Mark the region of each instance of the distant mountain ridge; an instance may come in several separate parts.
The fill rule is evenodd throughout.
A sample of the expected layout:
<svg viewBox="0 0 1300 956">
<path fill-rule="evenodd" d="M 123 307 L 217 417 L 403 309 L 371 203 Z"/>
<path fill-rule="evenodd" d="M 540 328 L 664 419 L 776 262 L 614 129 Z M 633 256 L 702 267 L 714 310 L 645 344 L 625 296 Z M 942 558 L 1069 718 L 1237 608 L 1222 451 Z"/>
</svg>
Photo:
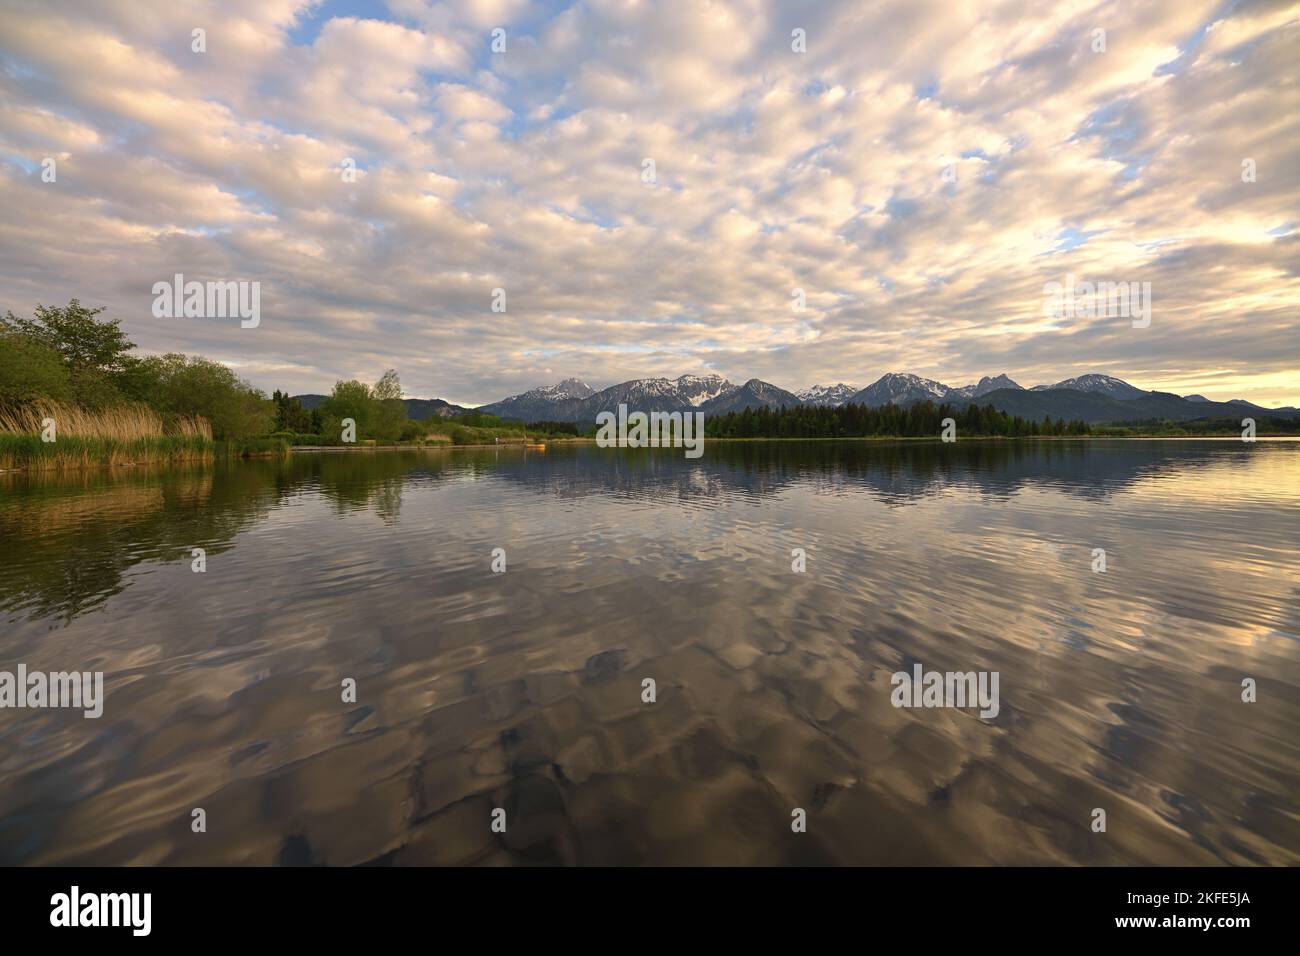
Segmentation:
<svg viewBox="0 0 1300 956">
<path fill-rule="evenodd" d="M 1023 388 L 1006 374 L 1000 374 L 995 377 L 984 376 L 976 384 L 949 389 L 949 397 L 960 396 L 966 398 L 979 397 L 1000 389 L 1010 389 L 1017 390 Z"/>
<path fill-rule="evenodd" d="M 571 378 L 551 386 L 536 388 L 477 409 L 482 412 L 513 420 L 532 421 L 550 420 L 555 421 L 578 421 L 577 411 L 583 401 L 595 394 L 594 390 L 584 382 Z"/>
<path fill-rule="evenodd" d="M 1040 385 L 1032 387 L 1034 391 L 1053 390 L 1071 390 L 1097 393 L 1121 400 L 1138 398 L 1149 393 L 1117 378 L 1111 376 L 1093 373 L 1069 379 L 1050 385 Z"/>
<path fill-rule="evenodd" d="M 461 406 L 449 403 L 441 399 L 424 399 L 408 398 L 403 400 L 408 418 L 418 421 L 425 421 L 433 417 L 447 418 L 472 410 Z M 308 393 L 291 397 L 299 402 L 306 410 L 311 411 L 319 407 L 330 396 L 319 394 Z"/>
<path fill-rule="evenodd" d="M 557 398 L 546 388 L 536 389 L 479 407 L 478 411 L 509 419 L 524 421 L 554 420 L 559 421 L 595 421 L 595 416 L 604 411 L 616 412 L 620 404 L 627 405 L 630 411 L 681 411 L 701 409 L 741 389 L 718 375 L 698 375 L 686 374 L 676 379 L 660 378 L 630 380 L 596 392 L 584 383 L 577 383 L 582 389 L 570 388 Z"/>
<path fill-rule="evenodd" d="M 1261 417 L 1293 417 L 1300 414 L 1300 409 L 1290 408 L 1271 409 L 1243 402 L 1190 401 L 1173 393 L 1145 392 L 1136 398 L 1119 399 L 1098 391 L 1049 388 L 1034 390 L 999 390 L 974 399 L 953 403 L 961 407 L 971 404 L 989 404 L 1006 413 L 1036 420 L 1049 416 L 1053 418 L 1078 419 L 1093 424 L 1142 421 L 1147 419 L 1182 421 L 1204 418 L 1239 418 L 1244 414 Z"/>
<path fill-rule="evenodd" d="M 698 409 L 707 415 L 720 415 L 763 407 L 771 408 L 794 407 L 803 404 L 795 394 L 755 378 L 748 381 L 743 385 L 718 396 L 700 405 Z"/>
<path fill-rule="evenodd" d="M 941 383 L 909 373 L 887 373 L 878 380 L 849 398 L 848 403 L 865 405 L 873 407 L 887 404 L 906 405 L 922 401 L 942 402 L 952 389 Z"/>
<path fill-rule="evenodd" d="M 815 406 L 836 406 L 844 404 L 855 394 L 860 390 L 858 386 L 841 383 L 831 385 L 816 385 L 793 393 L 803 404 Z"/>
<path fill-rule="evenodd" d="M 794 393 L 754 377 L 739 386 L 716 374 L 628 380 L 598 391 L 574 377 L 481 406 L 474 410 L 514 421 L 559 421 L 595 423 L 597 414 L 626 405 L 630 411 L 700 411 L 712 416 L 753 409 L 808 405 L 832 407 L 850 403 L 876 407 L 890 403 L 904 406 L 923 401 L 963 408 L 971 404 L 990 404 L 1006 413 L 1041 421 L 1043 417 L 1078 419 L 1094 424 L 1152 419 L 1181 421 L 1207 417 L 1260 416 L 1298 416 L 1300 411 L 1290 407 L 1270 409 L 1237 399 L 1218 403 L 1197 395 L 1183 396 L 1141 389 L 1111 375 L 1090 373 L 1026 389 L 1007 375 L 983 376 L 974 384 L 955 387 L 910 373 L 889 372 L 861 390 L 847 384 L 815 385 Z M 456 415 L 469 410 L 438 399 L 405 399 L 409 416 L 418 420 Z M 326 395 L 295 396 L 310 410 L 326 399 Z"/>
</svg>

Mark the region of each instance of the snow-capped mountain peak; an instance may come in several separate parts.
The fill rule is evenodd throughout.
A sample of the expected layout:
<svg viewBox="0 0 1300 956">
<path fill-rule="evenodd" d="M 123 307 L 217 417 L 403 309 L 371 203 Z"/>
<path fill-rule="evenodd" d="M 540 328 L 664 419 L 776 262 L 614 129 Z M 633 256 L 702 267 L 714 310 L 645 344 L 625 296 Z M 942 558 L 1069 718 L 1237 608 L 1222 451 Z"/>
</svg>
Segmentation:
<svg viewBox="0 0 1300 956">
<path fill-rule="evenodd" d="M 862 390 L 847 384 L 815 385 L 795 393 L 758 379 L 751 379 L 739 386 L 714 373 L 627 380 L 599 391 L 572 377 L 554 385 L 540 387 L 482 407 L 481 411 L 518 421 L 594 421 L 598 412 L 616 409 L 621 403 L 633 410 L 684 411 L 695 409 L 714 415 L 760 407 L 793 407 L 799 405 L 834 407 L 850 403 L 875 407 L 887 404 L 906 406 L 921 402 L 966 404 L 998 391 L 1026 391 L 1005 373 L 981 378 L 977 383 L 956 388 L 912 373 L 889 372 Z M 1152 394 L 1106 374 L 1090 373 L 1049 385 L 1035 386 L 1032 391 L 1068 390 L 1096 393 L 1122 400 L 1137 399 Z"/>
<path fill-rule="evenodd" d="M 696 406 L 735 390 L 737 387 L 718 374 L 700 375 L 687 374 L 679 377 L 676 381 L 677 391 L 683 399 Z"/>
<path fill-rule="evenodd" d="M 855 394 L 850 400 L 856 404 L 864 404 L 872 407 L 887 404 L 909 404 L 919 401 L 940 401 L 949 394 L 950 389 L 941 383 L 910 373 L 895 373 L 891 372 L 884 375 L 874 383 Z"/>
<path fill-rule="evenodd" d="M 770 383 L 755 378 L 747 381 L 740 387 L 732 386 L 730 390 L 702 405 L 700 410 L 710 415 L 717 415 L 743 411 L 747 408 L 759 408 L 796 407 L 801 403 L 796 395 Z"/>
<path fill-rule="evenodd" d="M 920 388 L 926 390 L 936 397 L 942 397 L 949 391 L 948 387 L 937 381 L 928 379 L 911 373 L 887 373 L 877 384 L 888 382 L 891 387 L 912 388 Z"/>
<path fill-rule="evenodd" d="M 1148 394 L 1145 390 L 1137 388 L 1122 380 L 1111 376 L 1097 373 L 1090 373 L 1048 385 L 1035 386 L 1033 390 L 1062 389 L 1098 393 L 1121 400 L 1135 398 Z"/>
<path fill-rule="evenodd" d="M 858 386 L 842 383 L 831 385 L 816 385 L 794 392 L 800 401 L 808 405 L 832 407 L 845 404 L 851 397 L 859 391 Z"/>
<path fill-rule="evenodd" d="M 1021 386 L 1004 373 L 993 377 L 984 376 L 975 384 L 953 388 L 949 390 L 949 398 L 975 398 L 1000 389 L 1008 389 L 1023 390 Z"/>
<path fill-rule="evenodd" d="M 579 399 L 585 398 L 595 394 L 595 390 L 581 380 L 574 378 L 568 378 L 554 385 L 535 389 L 527 393 L 527 395 L 557 400 L 574 398 Z"/>
<path fill-rule="evenodd" d="M 480 407 L 479 411 L 507 418 L 528 421 L 560 418 L 566 416 L 583 401 L 596 394 L 595 390 L 584 382 L 574 378 L 570 378 L 549 386 L 542 386 Z"/>
<path fill-rule="evenodd" d="M 654 378 L 629 380 L 607 388 L 591 397 L 585 404 L 599 410 L 611 409 L 622 403 L 635 410 L 681 410 L 699 407 L 703 404 L 736 391 L 737 387 L 718 375 L 693 375 L 687 374 L 676 379 Z"/>
</svg>

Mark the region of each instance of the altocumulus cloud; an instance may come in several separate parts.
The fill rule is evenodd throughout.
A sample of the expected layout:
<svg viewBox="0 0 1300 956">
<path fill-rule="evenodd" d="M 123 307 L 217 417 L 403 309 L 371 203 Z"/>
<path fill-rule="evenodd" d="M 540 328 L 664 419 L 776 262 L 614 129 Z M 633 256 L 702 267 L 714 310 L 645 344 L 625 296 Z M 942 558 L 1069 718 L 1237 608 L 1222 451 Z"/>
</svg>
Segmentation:
<svg viewBox="0 0 1300 956">
<path fill-rule="evenodd" d="M 573 374 L 597 383 L 704 368 L 792 387 L 907 369 L 955 383 L 1004 369 L 1030 384 L 1097 369 L 1168 390 L 1300 404 L 1297 211 L 1300 207 L 1300 6 L 1269 2 L 1064 5 L 985 2 L 583 2 L 393 0 L 387 4 L 246 0 L 211 3 L 8 1 L 0 11 L 0 305 L 27 314 L 37 301 L 106 304 L 144 350 L 197 352 L 235 365 L 257 385 L 307 391 L 397 365 L 409 392 L 479 403 Z M 193 278 L 261 281 L 263 323 L 257 328 L 151 318 L 150 287 L 177 272 Z M 1066 277 L 1151 281 L 1156 305 L 1150 329 L 1099 318 L 1044 318 L 1042 285 Z M 508 312 L 489 311 L 494 287 L 508 290 Z M 42 158 L 57 159 L 57 183 L 41 182 Z M 807 311 L 791 312 L 793 288 L 806 290 Z M 191 51 L 193 29 L 206 30 L 207 52 Z M 806 31 L 806 53 L 791 51 L 793 30 Z M 505 29 L 506 50 L 492 51 L 493 29 Z M 642 181 L 643 159 L 655 160 L 655 182 Z M 355 183 L 340 176 L 344 159 L 355 161 Z M 1258 178 L 1241 182 L 1247 157 Z"/>
</svg>

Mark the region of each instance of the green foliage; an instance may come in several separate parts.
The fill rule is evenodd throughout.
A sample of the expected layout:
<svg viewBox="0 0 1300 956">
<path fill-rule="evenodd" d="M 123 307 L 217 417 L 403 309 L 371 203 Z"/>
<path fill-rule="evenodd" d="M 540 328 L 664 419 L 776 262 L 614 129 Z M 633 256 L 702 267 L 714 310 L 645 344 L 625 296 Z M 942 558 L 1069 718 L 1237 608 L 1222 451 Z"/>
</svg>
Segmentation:
<svg viewBox="0 0 1300 956">
<path fill-rule="evenodd" d="M 24 468 L 35 470 L 146 463 L 175 462 L 193 460 L 212 460 L 215 444 L 210 440 L 196 435 L 175 435 L 120 439 L 91 436 L 61 436 L 57 442 L 45 442 L 37 435 L 0 432 L 0 470 Z"/>
<path fill-rule="evenodd" d="M 314 433 L 300 433 L 285 431 L 278 431 L 271 434 L 269 438 L 282 440 L 293 446 L 335 445 L 340 443 L 336 439 L 331 440 L 326 436 Z"/>
<path fill-rule="evenodd" d="M 275 426 L 275 406 L 265 395 L 235 375 L 233 371 L 220 363 L 197 356 L 170 353 L 132 361 L 121 377 L 121 390 L 130 398 L 145 402 L 163 414 L 201 416 L 211 422 L 214 438 L 225 441 L 265 436 Z"/>
<path fill-rule="evenodd" d="M 555 421 L 539 421 L 528 424 L 526 428 L 529 433 L 535 433 L 549 437 L 576 437 L 580 435 L 579 427 L 576 423 Z"/>
<path fill-rule="evenodd" d="M 18 318 L 10 310 L 0 321 L 0 329 L 28 335 L 60 353 L 69 369 L 90 369 L 109 374 L 121 371 L 128 351 L 135 347 L 120 328 L 120 320 L 98 321 L 94 317 L 106 310 L 102 307 L 93 309 L 82 306 L 74 297 L 66 307 L 50 307 L 38 304 L 33 319 Z"/>
<path fill-rule="evenodd" d="M 1046 421 L 1037 423 L 1004 413 L 989 405 L 982 406 L 971 405 L 961 412 L 946 404 L 936 406 L 929 401 L 903 407 L 890 404 L 874 408 L 852 404 L 836 407 L 801 406 L 775 409 L 749 409 L 707 419 L 705 425 L 706 436 L 720 438 L 840 438 L 880 436 L 901 437 L 939 437 L 945 417 L 955 419 L 958 435 L 1017 437 L 1035 435 L 1086 435 L 1091 431 L 1085 422 Z"/>
<path fill-rule="evenodd" d="M 454 445 L 488 445 L 498 443 L 521 443 L 529 440 L 521 427 L 490 428 L 466 426 L 455 422 L 447 422 L 439 430 L 449 436 Z"/>
<path fill-rule="evenodd" d="M 374 424 L 368 437 L 387 442 L 397 441 L 401 436 L 408 420 L 406 415 L 405 404 L 399 399 L 384 399 L 378 401 L 378 410 Z"/>
<path fill-rule="evenodd" d="M 144 403 L 165 416 L 200 416 L 208 421 L 227 454 L 260 454 L 280 446 L 255 442 L 276 430 L 275 442 L 339 444 L 343 418 L 356 420 L 358 441 L 415 442 L 424 440 L 425 425 L 408 420 L 397 370 L 388 369 L 373 387 L 357 381 L 339 382 L 323 406 L 310 412 L 288 394 L 276 391 L 271 400 L 218 361 L 180 354 L 136 358 L 126 354 L 134 347 L 116 321 L 101 321 L 96 318 L 104 309 L 89 309 L 73 299 L 66 308 L 37 306 L 34 318 L 24 320 L 8 312 L 0 320 L 0 405 L 29 403 L 42 400 L 71 401 L 87 409 L 103 409 L 134 401 Z M 484 415 L 484 424 L 501 425 L 501 421 Z"/>
<path fill-rule="evenodd" d="M 28 334 L 0 331 L 0 403 L 9 404 L 34 401 L 43 398 L 58 401 L 70 400 L 73 396 L 71 378 L 59 352 L 39 339 Z"/>
<path fill-rule="evenodd" d="M 38 304 L 33 319 L 21 318 L 8 311 L 0 319 L 0 336 L 7 346 L 15 336 L 18 340 L 18 346 L 38 363 L 31 374 L 37 376 L 37 384 L 27 375 L 14 376 L 0 367 L 0 391 L 29 391 L 35 384 L 51 390 L 27 398 L 71 399 L 88 408 L 102 409 L 122 400 L 115 381 L 130 361 L 126 353 L 135 347 L 120 328 L 119 320 L 99 321 L 95 317 L 105 310 L 85 308 L 74 297 L 66 307 L 51 307 Z M 51 352 L 59 356 L 65 376 L 53 374 L 48 357 Z M 43 348 L 41 352 L 32 353 L 32 343 Z"/>
<path fill-rule="evenodd" d="M 337 440 L 342 434 L 344 419 L 351 418 L 356 422 L 356 436 L 358 440 L 374 440 L 380 442 L 396 442 L 400 440 L 413 440 L 423 436 L 423 427 L 408 420 L 405 405 L 401 399 L 401 386 L 397 373 L 390 368 L 373 388 L 356 380 L 337 382 L 331 394 L 319 408 L 319 433 Z"/>
<path fill-rule="evenodd" d="M 277 390 L 273 393 L 272 400 L 275 406 L 275 422 L 274 427 L 276 431 L 301 432 L 312 432 L 312 415 L 303 406 L 299 400 L 291 397 L 286 393 Z"/>
<path fill-rule="evenodd" d="M 94 410 L 104 410 L 122 403 L 124 396 L 115 383 L 115 376 L 94 368 L 72 368 L 69 373 L 73 396 L 76 403 L 82 407 Z"/>
<path fill-rule="evenodd" d="M 407 417 L 405 405 L 402 400 L 402 388 L 397 372 L 393 369 L 388 369 L 381 377 L 372 389 L 372 396 L 378 403 L 378 410 L 371 434 L 367 435 L 381 441 L 393 442 L 399 440 L 407 430 Z"/>
<path fill-rule="evenodd" d="M 330 395 L 319 408 L 321 420 L 320 433 L 337 438 L 342 434 L 344 419 L 351 419 L 355 422 L 358 439 L 370 437 L 379 413 L 378 401 L 373 397 L 371 390 L 366 384 L 355 380 L 337 382 Z"/>
<path fill-rule="evenodd" d="M 1240 437 L 1242 431 L 1241 418 L 1250 417 L 1255 418 L 1257 435 L 1268 436 L 1300 435 L 1300 417 L 1267 416 L 1258 414 L 1250 415 L 1244 412 L 1241 417 L 1220 417 L 1175 421 L 1156 419 L 1149 419 L 1123 423 L 1117 425 L 1094 428 L 1093 434 L 1109 437 L 1150 436 L 1175 437 L 1218 436 Z"/>
<path fill-rule="evenodd" d="M 515 422 L 508 422 L 496 416 L 475 411 L 468 411 L 459 415 L 445 419 L 436 419 L 430 420 L 435 424 L 442 422 L 449 422 L 477 428 L 520 428 L 519 424 Z"/>
<path fill-rule="evenodd" d="M 290 443 L 282 438 L 273 436 L 264 438 L 246 438 L 220 442 L 217 443 L 217 454 L 226 457 L 272 457 L 283 456 L 289 453 Z"/>
<path fill-rule="evenodd" d="M 393 369 L 388 369 L 374 386 L 372 391 L 375 398 L 382 401 L 402 399 L 402 389 L 397 371 Z"/>
</svg>

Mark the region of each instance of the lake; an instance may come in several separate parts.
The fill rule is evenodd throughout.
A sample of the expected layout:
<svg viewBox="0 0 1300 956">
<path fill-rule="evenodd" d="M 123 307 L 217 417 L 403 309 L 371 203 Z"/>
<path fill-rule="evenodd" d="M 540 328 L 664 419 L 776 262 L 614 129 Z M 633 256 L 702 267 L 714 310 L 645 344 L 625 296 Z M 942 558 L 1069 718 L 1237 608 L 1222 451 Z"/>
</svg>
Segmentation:
<svg viewBox="0 0 1300 956">
<path fill-rule="evenodd" d="M 103 671 L 102 717 L 67 708 L 0 708 L 0 864 L 1300 864 L 1300 443 L 1280 441 L 968 441 L 941 443 L 706 443 L 703 458 L 688 461 L 679 450 L 611 450 L 588 446 L 299 454 L 282 461 L 0 476 L 0 671 Z M 966 707 L 895 707 L 891 674 L 924 670 L 999 674 L 997 716 Z"/>
</svg>

